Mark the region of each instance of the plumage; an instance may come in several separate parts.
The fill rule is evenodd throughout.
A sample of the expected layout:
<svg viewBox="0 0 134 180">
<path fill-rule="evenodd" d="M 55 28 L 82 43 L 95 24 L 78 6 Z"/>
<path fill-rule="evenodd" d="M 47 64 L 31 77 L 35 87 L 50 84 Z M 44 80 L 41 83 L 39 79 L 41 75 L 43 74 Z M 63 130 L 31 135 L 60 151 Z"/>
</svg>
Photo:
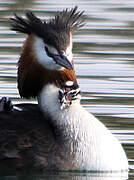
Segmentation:
<svg viewBox="0 0 134 180">
<path fill-rule="evenodd" d="M 14 106 L 14 110 L 4 113 L 6 112 L 0 112 L 0 120 L 1 118 L 0 125 L 0 168 L 2 165 L 4 160 L 8 158 L 12 160 L 14 159 L 18 159 L 21 163 L 16 167 L 19 168 L 31 167 L 32 166 L 37 168 L 38 167 L 43 167 L 47 169 L 49 169 L 50 167 L 49 162 L 51 165 L 51 167 L 53 170 L 57 167 L 54 164 L 52 165 L 51 161 L 53 161 L 52 156 L 56 155 L 58 159 L 58 157 L 62 159 L 63 159 L 62 155 L 63 151 L 61 151 L 60 147 L 56 141 L 55 130 L 53 126 L 49 122 L 49 118 L 43 116 L 43 115 L 38 106 L 39 105 L 23 104 L 20 105 L 18 105 Z M 15 110 L 17 108 L 16 107 L 23 110 L 21 111 Z M 10 121 L 9 119 L 10 116 Z M 9 160 L 8 163 L 10 162 Z"/>
<path fill-rule="evenodd" d="M 70 80 L 75 82 L 77 81 L 76 78 L 74 70 L 71 70 L 65 69 L 62 71 L 54 71 L 56 70 L 51 71 L 42 66 L 37 62 L 35 57 L 35 53 L 33 50 L 32 45 L 35 37 L 33 36 L 35 35 L 30 35 L 26 41 L 24 45 L 23 50 L 21 56 L 19 60 L 18 67 L 18 78 L 17 76 L 18 82 L 18 87 L 21 98 L 22 97 L 30 98 L 31 97 L 36 97 L 39 93 L 43 86 L 49 82 L 52 82 L 58 85 L 62 83 Z"/>
<path fill-rule="evenodd" d="M 49 33 L 49 31 L 53 31 L 59 33 L 59 32 L 68 31 L 68 32 L 73 31 L 82 27 L 84 22 L 83 17 L 84 17 L 83 15 L 84 11 L 81 12 L 77 11 L 77 7 L 76 7 L 74 8 L 73 8 L 69 11 L 68 9 L 64 10 L 61 12 L 57 13 L 54 18 L 49 20 L 49 21 L 42 20 L 36 17 L 31 11 L 27 11 L 26 15 L 26 19 L 22 18 L 15 14 L 15 18 L 11 18 L 12 21 L 14 21 L 14 24 L 12 24 L 12 30 L 17 31 L 22 33 L 31 34 L 36 34 L 37 36 L 47 38 L 43 35 L 45 35 L 45 33 Z"/>
<path fill-rule="evenodd" d="M 85 110 L 80 103 L 80 90 L 73 67 L 72 46 L 72 32 L 81 26 L 82 22 L 80 19 L 83 13 L 77 11 L 77 6 L 69 11 L 67 9 L 57 14 L 54 18 L 47 22 L 43 21 L 38 18 L 31 12 L 27 12 L 25 19 L 16 15 L 13 20 L 15 23 L 11 29 L 28 34 L 18 64 L 18 87 L 20 95 L 27 98 L 32 97 L 37 97 L 38 101 L 38 105 L 27 104 L 23 104 L 12 106 L 10 100 L 3 98 L 0 103 L 0 167 L 6 159 L 17 160 L 16 167 L 31 167 L 42 168 L 45 170 L 70 170 L 103 171 L 111 172 L 118 171 L 120 172 L 128 170 L 128 162 L 124 151 L 120 143 L 102 123 L 90 113 Z"/>
<path fill-rule="evenodd" d="M 44 21 L 38 18 L 30 11 L 29 10 L 26 14 L 26 19 L 22 18 L 15 14 L 15 18 L 11 18 L 11 19 L 14 23 L 12 25 L 12 30 L 16 31 L 30 35 L 30 34 L 34 34 L 39 37 L 43 39 L 44 42 L 55 47 L 60 51 L 60 49 L 66 50 L 65 49 L 69 42 L 70 32 L 72 33 L 78 29 L 83 26 L 83 22 L 84 22 L 82 14 L 84 13 L 82 12 L 77 11 L 77 7 L 74 8 L 73 8 L 69 11 L 68 9 L 64 10 L 56 15 L 55 18 L 51 19 L 48 21 Z"/>
<path fill-rule="evenodd" d="M 29 10 L 26 14 L 26 19 L 22 18 L 15 14 L 15 18 L 10 18 L 13 20 L 14 24 L 12 24 L 12 30 L 28 34 L 28 37 L 25 42 L 22 51 L 19 61 L 18 66 L 18 86 L 19 92 L 22 97 L 30 98 L 31 97 L 36 97 L 44 83 L 44 78 L 46 82 L 47 77 L 51 78 L 55 77 L 55 75 L 59 77 L 52 81 L 58 83 L 57 80 L 62 78 L 62 82 L 63 80 L 64 82 L 63 77 L 65 77 L 65 81 L 68 80 L 76 81 L 76 77 L 72 79 L 71 73 L 74 77 L 74 75 L 73 71 L 68 72 L 70 73 L 63 72 L 67 70 L 61 71 L 50 71 L 44 67 L 42 67 L 38 61 L 39 58 L 37 56 L 34 45 L 36 43 L 35 40 L 40 38 L 44 43 L 44 50 L 41 50 L 45 52 L 45 44 L 55 47 L 59 54 L 61 54 L 67 50 L 68 46 L 72 46 L 72 32 L 76 30 L 81 27 L 83 23 L 83 19 L 82 16 L 83 12 L 77 12 L 77 7 L 74 8 L 73 8 L 69 11 L 68 9 L 64 10 L 56 15 L 55 18 L 51 19 L 47 22 L 43 21 L 38 18 L 30 11 Z M 73 59 L 71 59 L 71 63 L 73 66 Z M 43 62 L 45 62 L 45 55 L 43 55 L 44 57 Z M 41 54 L 38 49 L 37 52 L 39 52 L 39 56 Z M 72 51 L 72 49 L 70 49 L 70 54 Z M 44 69 L 46 69 L 45 74 L 44 73 Z M 48 75 L 51 74 L 51 77 Z M 68 78 L 67 79 L 67 75 L 68 73 Z M 63 76 L 60 75 L 62 74 Z"/>
</svg>

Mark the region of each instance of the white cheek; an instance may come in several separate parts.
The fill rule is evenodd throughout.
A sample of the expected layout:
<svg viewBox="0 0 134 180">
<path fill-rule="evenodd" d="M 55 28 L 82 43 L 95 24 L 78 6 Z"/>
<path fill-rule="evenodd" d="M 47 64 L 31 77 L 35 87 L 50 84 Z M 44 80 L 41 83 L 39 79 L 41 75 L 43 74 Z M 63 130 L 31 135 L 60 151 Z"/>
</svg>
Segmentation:
<svg viewBox="0 0 134 180">
<path fill-rule="evenodd" d="M 33 46 L 37 61 L 46 68 L 52 70 L 61 70 L 62 68 L 62 67 L 56 64 L 53 59 L 49 57 L 46 53 L 45 49 L 45 45 L 42 39 L 37 37 L 35 37 L 35 42 Z"/>
<path fill-rule="evenodd" d="M 71 44 L 67 47 L 65 55 L 70 62 L 71 62 L 73 57 L 72 50 L 72 43 L 69 43 Z"/>
<path fill-rule="evenodd" d="M 69 61 L 72 62 L 72 58 L 73 58 L 72 52 L 69 53 L 68 52 L 66 56 Z"/>
</svg>

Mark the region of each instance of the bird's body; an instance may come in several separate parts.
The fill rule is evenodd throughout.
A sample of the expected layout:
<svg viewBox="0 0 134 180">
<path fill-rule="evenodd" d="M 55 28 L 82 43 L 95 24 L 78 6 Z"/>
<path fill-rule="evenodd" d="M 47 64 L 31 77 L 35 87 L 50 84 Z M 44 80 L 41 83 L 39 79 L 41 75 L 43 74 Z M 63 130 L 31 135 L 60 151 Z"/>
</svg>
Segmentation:
<svg viewBox="0 0 134 180">
<path fill-rule="evenodd" d="M 55 127 L 58 137 L 59 135 L 59 140 L 58 140 L 65 151 L 65 157 L 72 157 L 71 159 L 73 163 L 73 169 L 77 170 L 100 171 L 114 171 L 127 170 L 128 166 L 127 159 L 124 151 L 119 142 L 105 126 L 96 118 L 92 114 L 88 112 L 83 108 L 78 100 L 74 101 L 69 107 L 70 108 L 60 109 L 60 104 L 58 100 L 58 93 L 59 89 L 52 84 L 46 86 L 41 93 L 38 101 L 41 109 L 44 114 L 50 116 L 52 123 Z"/>
<path fill-rule="evenodd" d="M 0 140 L 1 164 L 3 158 L 15 159 L 14 158 L 22 160 L 24 165 L 28 165 L 36 167 L 41 167 L 46 170 L 76 170 L 99 171 L 124 171 L 128 170 L 128 162 L 124 151 L 120 143 L 102 123 L 80 105 L 80 99 L 79 90 L 75 73 L 73 69 L 72 48 L 72 31 L 79 26 L 81 21 L 79 19 L 83 13 L 76 12 L 77 8 L 75 8 L 70 11 L 66 10 L 62 12 L 49 22 L 42 23 L 41 20 L 34 16 L 31 12 L 27 13 L 27 19 L 25 20 L 17 16 L 14 20 L 16 24 L 13 25 L 13 29 L 28 34 L 19 62 L 18 73 L 18 86 L 21 97 L 37 97 L 39 105 L 21 105 L 17 106 L 17 110 L 13 109 L 12 111 L 6 112 L 4 111 L 0 113 Z"/>
<path fill-rule="evenodd" d="M 59 88 L 55 87 L 56 86 L 51 84 L 44 87 L 39 97 L 39 106 L 37 105 L 25 104 L 15 105 L 13 110 L 8 112 L 1 112 L 0 115 L 1 119 L 0 124 L 1 129 L 0 134 L 0 151 L 1 157 L 0 166 L 4 159 L 10 158 L 11 160 L 15 158 L 19 160 L 19 163 L 15 166 L 22 167 L 28 167 L 42 168 L 46 170 L 76 170 L 99 171 L 121 171 L 128 169 L 128 165 L 125 153 L 119 142 L 103 124 L 96 118 L 92 114 L 88 112 L 82 107 L 78 101 L 74 102 L 67 108 L 62 109 L 58 98 L 58 94 Z"/>
<path fill-rule="evenodd" d="M 0 115 L 2 121 L 0 121 L 0 129 L 1 127 L 0 136 L 0 167 L 2 167 L 3 162 L 8 159 L 9 160 L 7 164 L 5 164 L 11 168 L 8 164 L 9 162 L 14 160 L 15 159 L 17 163 L 16 163 L 15 167 L 18 168 L 33 168 L 31 167 L 38 168 L 42 168 L 46 170 L 60 170 L 60 167 L 63 167 L 63 163 L 67 162 L 67 158 L 65 161 L 63 154 L 63 152 L 60 145 L 56 141 L 55 131 L 53 126 L 49 122 L 49 118 L 44 117 L 37 104 L 32 104 L 34 105 L 28 104 L 20 104 L 22 105 L 18 105 L 14 106 L 14 110 L 9 112 L 1 112 Z M 61 162 L 60 164 L 56 161 L 56 157 L 60 163 Z"/>
</svg>

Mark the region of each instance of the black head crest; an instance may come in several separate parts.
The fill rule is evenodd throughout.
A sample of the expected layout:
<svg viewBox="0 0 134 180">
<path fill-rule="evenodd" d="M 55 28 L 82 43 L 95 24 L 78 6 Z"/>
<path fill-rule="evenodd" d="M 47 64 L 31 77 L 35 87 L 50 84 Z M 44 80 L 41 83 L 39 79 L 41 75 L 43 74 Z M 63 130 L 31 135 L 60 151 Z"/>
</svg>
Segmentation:
<svg viewBox="0 0 134 180">
<path fill-rule="evenodd" d="M 31 11 L 28 11 L 26 14 L 26 18 L 23 18 L 15 14 L 15 17 L 10 19 L 15 22 L 11 26 L 11 30 L 12 30 L 27 34 L 35 34 L 39 36 L 40 37 L 44 36 L 45 33 L 51 31 L 56 31 L 57 33 L 63 31 L 74 31 L 82 26 L 83 26 L 83 22 L 82 17 L 83 11 L 81 12 L 77 11 L 77 7 L 75 7 L 70 10 L 70 11 L 67 9 L 60 12 L 55 16 L 55 18 L 49 20 L 48 22 L 44 21 L 43 21 L 35 16 Z"/>
<path fill-rule="evenodd" d="M 26 14 L 26 19 L 23 18 L 18 16 L 18 15 L 15 14 L 15 17 L 10 19 L 15 22 L 14 23 L 14 24 L 11 25 L 11 30 L 17 31 L 22 33 L 29 34 L 36 34 L 42 36 L 40 35 L 44 32 L 41 30 L 44 30 L 46 26 L 46 22 L 43 22 L 38 18 L 30 11 L 29 10 Z"/>
<path fill-rule="evenodd" d="M 69 11 L 68 9 L 64 10 L 63 11 L 58 13 L 55 17 L 54 19 L 50 20 L 49 25 L 56 29 L 58 30 L 56 31 L 66 31 L 66 30 L 70 31 L 74 31 L 78 29 L 84 25 L 84 20 L 83 15 L 84 11 L 81 12 L 76 10 L 79 8 L 77 6 L 73 8 Z"/>
</svg>

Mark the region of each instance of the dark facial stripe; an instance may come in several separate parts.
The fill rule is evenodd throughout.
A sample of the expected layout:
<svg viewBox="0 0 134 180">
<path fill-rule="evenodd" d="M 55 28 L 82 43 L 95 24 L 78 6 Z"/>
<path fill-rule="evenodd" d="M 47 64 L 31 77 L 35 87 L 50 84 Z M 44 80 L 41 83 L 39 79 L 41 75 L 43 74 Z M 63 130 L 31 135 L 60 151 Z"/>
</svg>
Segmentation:
<svg viewBox="0 0 134 180">
<path fill-rule="evenodd" d="M 47 47 L 45 45 L 45 48 L 47 55 L 53 59 L 57 64 L 70 70 L 73 70 L 73 67 L 69 60 L 66 58 L 67 57 L 62 54 L 58 54 L 60 55 L 56 54 L 50 53 Z"/>
</svg>

